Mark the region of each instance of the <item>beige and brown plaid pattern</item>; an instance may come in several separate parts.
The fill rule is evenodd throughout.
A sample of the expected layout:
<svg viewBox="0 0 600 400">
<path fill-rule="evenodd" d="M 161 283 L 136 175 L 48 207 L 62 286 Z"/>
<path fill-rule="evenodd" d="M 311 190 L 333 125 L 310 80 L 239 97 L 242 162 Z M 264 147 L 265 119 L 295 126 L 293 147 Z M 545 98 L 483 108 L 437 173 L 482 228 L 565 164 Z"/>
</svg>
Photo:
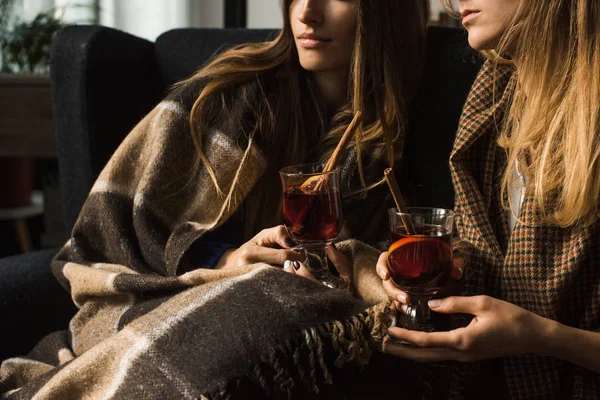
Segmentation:
<svg viewBox="0 0 600 400">
<path fill-rule="evenodd" d="M 502 209 L 499 193 L 499 181 L 505 167 L 506 158 L 503 150 L 496 145 L 504 116 L 518 81 L 512 66 L 500 65 L 496 68 L 488 60 L 481 71 L 465 105 L 450 162 L 456 194 L 456 211 L 459 216 L 457 225 L 461 240 L 472 247 L 469 276 L 468 289 L 472 294 L 483 293 L 513 303 L 535 313 L 573 327 L 600 332 L 600 222 L 586 228 L 575 227 L 561 228 L 545 224 L 535 209 L 531 197 L 526 195 L 520 216 L 522 222 L 517 224 L 511 235 L 508 230 L 507 211 Z M 556 359 L 528 354 L 502 359 L 504 377 L 511 399 L 550 399 L 554 398 L 597 399 L 600 394 L 600 375 Z M 475 365 L 470 371 L 480 368 Z"/>
<path fill-rule="evenodd" d="M 189 130 L 189 112 L 200 87 L 194 83 L 176 89 L 138 124 L 120 146 L 96 181 L 75 225 L 72 237 L 53 261 L 53 272 L 70 291 L 79 311 L 71 322 L 67 334 L 61 332 L 44 339 L 28 357 L 5 360 L 0 369 L 0 392 L 15 398 L 63 399 L 74 398 L 224 398 L 247 391 L 286 399 L 292 393 L 315 393 L 334 381 L 335 367 L 351 363 L 363 365 L 370 359 L 372 338 L 381 340 L 390 321 L 385 304 L 370 308 L 386 297 L 374 268 L 379 251 L 351 239 L 338 246 L 354 263 L 359 299 L 263 264 L 245 266 L 225 271 L 196 269 L 185 254 L 193 242 L 228 219 L 260 179 L 268 161 L 251 137 L 246 147 L 239 147 L 235 132 L 213 129 L 204 139 L 204 148 L 226 195 L 218 195 L 204 167 L 193 180 L 189 180 L 197 155 Z M 361 218 L 373 221 L 384 200 L 369 195 L 346 199 L 362 209 Z"/>
</svg>

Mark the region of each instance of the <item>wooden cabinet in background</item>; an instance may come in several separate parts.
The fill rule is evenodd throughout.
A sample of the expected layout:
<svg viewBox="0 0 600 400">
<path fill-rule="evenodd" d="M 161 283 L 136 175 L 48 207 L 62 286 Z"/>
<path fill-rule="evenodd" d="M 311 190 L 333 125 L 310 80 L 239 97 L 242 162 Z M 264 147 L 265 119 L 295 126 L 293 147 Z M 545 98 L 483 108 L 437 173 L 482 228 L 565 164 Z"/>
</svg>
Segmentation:
<svg viewBox="0 0 600 400">
<path fill-rule="evenodd" d="M 0 74 L 0 157 L 56 158 L 56 149 L 52 116 L 52 109 L 50 83 L 49 76 L 32 75 Z"/>
<path fill-rule="evenodd" d="M 56 163 L 56 147 L 54 133 L 50 84 L 49 76 L 34 75 L 0 74 L 0 220 L 13 220 L 16 234 L 19 240 L 21 251 L 31 251 L 33 247 L 25 219 L 39 214 L 44 211 L 43 196 L 36 204 L 32 203 L 32 196 L 36 174 L 44 177 L 44 183 L 47 179 L 45 171 L 36 171 L 34 165 L 35 160 L 46 159 Z M 54 214 L 59 214 L 59 210 L 47 210 Z"/>
</svg>

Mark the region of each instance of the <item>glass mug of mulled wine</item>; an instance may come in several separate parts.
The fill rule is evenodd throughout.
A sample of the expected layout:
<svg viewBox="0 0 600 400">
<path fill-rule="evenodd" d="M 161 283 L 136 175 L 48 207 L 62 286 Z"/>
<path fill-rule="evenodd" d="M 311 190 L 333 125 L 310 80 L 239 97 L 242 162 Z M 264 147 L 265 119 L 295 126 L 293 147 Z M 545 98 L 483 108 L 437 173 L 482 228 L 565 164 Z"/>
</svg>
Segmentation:
<svg viewBox="0 0 600 400">
<path fill-rule="evenodd" d="M 391 278 L 395 285 L 409 295 L 409 301 L 404 317 L 399 325 L 407 329 L 423 331 L 434 331 L 434 326 L 431 320 L 431 313 L 427 302 L 440 291 L 446 284 L 450 276 L 452 268 L 452 232 L 454 220 L 454 211 L 440 208 L 413 207 L 408 209 L 403 213 L 394 208 L 388 210 L 390 230 L 390 247 L 388 251 L 388 267 Z"/>
<path fill-rule="evenodd" d="M 279 171 L 283 189 L 283 208 L 284 224 L 291 238 L 299 245 L 293 249 L 303 253 L 307 256 L 306 265 L 316 279 L 329 287 L 343 289 L 347 287 L 347 283 L 341 278 L 332 274 L 329 270 L 326 254 L 326 247 L 336 239 L 343 226 L 342 207 L 339 170 L 335 169 L 324 173 L 322 164 L 303 164 L 286 167 Z"/>
</svg>

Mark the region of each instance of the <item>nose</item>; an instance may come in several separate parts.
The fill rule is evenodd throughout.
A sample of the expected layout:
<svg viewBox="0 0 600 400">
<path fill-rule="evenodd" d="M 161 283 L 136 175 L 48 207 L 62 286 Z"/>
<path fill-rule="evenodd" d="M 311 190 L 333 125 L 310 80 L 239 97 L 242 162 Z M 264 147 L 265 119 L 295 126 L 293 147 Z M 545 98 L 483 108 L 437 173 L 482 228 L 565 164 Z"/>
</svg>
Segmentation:
<svg viewBox="0 0 600 400">
<path fill-rule="evenodd" d="M 323 0 L 304 0 L 304 4 L 301 10 L 299 17 L 299 21 L 307 25 L 317 25 L 323 23 L 323 14 L 321 8 Z"/>
</svg>

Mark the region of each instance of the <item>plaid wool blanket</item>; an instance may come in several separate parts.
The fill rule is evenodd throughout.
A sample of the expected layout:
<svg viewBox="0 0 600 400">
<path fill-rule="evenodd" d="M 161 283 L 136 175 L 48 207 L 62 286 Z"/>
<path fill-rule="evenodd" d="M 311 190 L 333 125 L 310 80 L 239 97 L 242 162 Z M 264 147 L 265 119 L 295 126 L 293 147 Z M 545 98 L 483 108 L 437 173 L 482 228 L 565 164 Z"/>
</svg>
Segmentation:
<svg viewBox="0 0 600 400">
<path fill-rule="evenodd" d="M 66 331 L 45 337 L 27 357 L 8 359 L 0 367 L 0 397 L 19 399 L 197 398 L 308 398 L 340 384 L 336 376 L 346 368 L 364 367 L 380 345 L 392 320 L 381 284 L 374 270 L 379 252 L 357 240 L 346 240 L 338 246 L 352 262 L 359 299 L 265 264 L 248 265 L 228 270 L 198 269 L 187 255 L 192 244 L 223 223 L 237 210 L 264 173 L 268 160 L 251 136 L 244 147 L 233 130 L 213 129 L 204 139 L 204 149 L 216 171 L 224 195 L 219 195 L 203 166 L 191 181 L 189 173 L 198 160 L 189 126 L 190 111 L 199 89 L 197 83 L 178 87 L 132 130 L 103 170 L 92 189 L 68 241 L 52 263 L 53 272 L 70 293 L 79 310 Z M 346 213 L 347 226 L 368 230 L 360 221 L 381 222 L 379 229 L 386 230 L 384 197 L 371 194 L 344 200 L 347 207 L 359 207 L 360 213 Z M 372 179 L 380 179 L 384 166 L 372 170 Z M 346 176 L 353 169 L 345 165 Z"/>
</svg>

